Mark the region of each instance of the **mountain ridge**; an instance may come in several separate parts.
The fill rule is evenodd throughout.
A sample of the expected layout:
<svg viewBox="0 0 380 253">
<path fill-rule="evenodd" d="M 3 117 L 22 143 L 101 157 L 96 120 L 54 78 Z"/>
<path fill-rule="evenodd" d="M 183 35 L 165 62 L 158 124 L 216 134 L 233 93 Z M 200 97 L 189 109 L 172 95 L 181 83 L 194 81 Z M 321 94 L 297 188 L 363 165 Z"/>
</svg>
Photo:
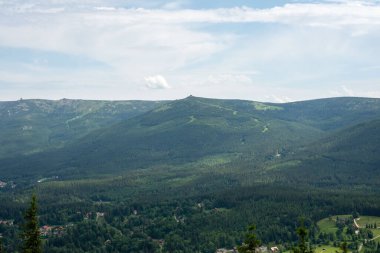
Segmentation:
<svg viewBox="0 0 380 253">
<path fill-rule="evenodd" d="M 352 124 L 363 122 L 373 119 L 380 118 L 380 99 L 350 98 L 325 99 L 285 104 L 262 103 L 253 101 L 239 100 L 207 99 L 191 96 L 181 100 L 167 101 L 132 117 L 99 128 L 89 132 L 67 143 L 62 147 L 57 147 L 38 154 L 0 160 L 0 168 L 9 176 L 14 172 L 18 171 L 26 177 L 47 177 L 59 174 L 63 176 L 82 176 L 100 173 L 120 173 L 133 169 L 148 168 L 154 166 L 179 166 L 187 163 L 191 163 L 213 156 L 226 157 L 228 162 L 231 156 L 237 159 L 247 159 L 256 165 L 273 159 L 278 155 L 286 156 L 301 146 L 318 140 L 328 134 L 348 127 L 348 121 Z M 34 170 L 27 170 L 22 167 L 27 163 Z M 335 106 L 324 115 L 327 106 Z"/>
</svg>

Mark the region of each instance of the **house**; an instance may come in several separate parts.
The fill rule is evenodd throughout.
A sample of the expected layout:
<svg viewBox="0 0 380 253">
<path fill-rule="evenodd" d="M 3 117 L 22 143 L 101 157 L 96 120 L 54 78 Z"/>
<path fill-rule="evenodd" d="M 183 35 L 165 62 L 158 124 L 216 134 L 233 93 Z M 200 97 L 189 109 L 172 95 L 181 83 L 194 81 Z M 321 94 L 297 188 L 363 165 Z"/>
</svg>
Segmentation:
<svg viewBox="0 0 380 253">
<path fill-rule="evenodd" d="M 45 225 L 41 227 L 40 228 L 40 234 L 42 237 L 57 236 L 59 237 L 63 235 L 64 233 L 65 227 L 63 226 L 53 226 Z"/>
<path fill-rule="evenodd" d="M 7 183 L 2 181 L 0 181 L 0 188 L 3 188 L 7 186 Z"/>
<path fill-rule="evenodd" d="M 14 225 L 14 221 L 12 220 L 0 220 L 0 224 L 8 226 L 13 226 Z"/>
<path fill-rule="evenodd" d="M 45 237 L 49 236 L 52 232 L 53 227 L 47 225 L 43 225 L 45 226 L 40 227 L 40 232 L 41 236 Z"/>
<path fill-rule="evenodd" d="M 105 215 L 105 213 L 103 212 L 96 212 L 96 217 L 97 219 L 101 217 L 104 217 Z"/>
<path fill-rule="evenodd" d="M 270 249 L 272 253 L 279 252 L 279 248 L 275 246 L 273 247 L 270 248 Z"/>
</svg>

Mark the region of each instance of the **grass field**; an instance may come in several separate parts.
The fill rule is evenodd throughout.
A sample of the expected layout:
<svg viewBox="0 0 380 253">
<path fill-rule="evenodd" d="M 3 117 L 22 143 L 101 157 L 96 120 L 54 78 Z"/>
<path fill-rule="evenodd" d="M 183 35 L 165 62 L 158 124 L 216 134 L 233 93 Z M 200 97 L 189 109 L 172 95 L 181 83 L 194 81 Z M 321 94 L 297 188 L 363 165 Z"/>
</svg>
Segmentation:
<svg viewBox="0 0 380 253">
<path fill-rule="evenodd" d="M 316 248 L 314 252 L 317 253 L 335 253 L 336 251 L 340 252 L 341 251 L 338 247 L 334 247 L 330 245 L 323 245 L 321 246 Z"/>
<path fill-rule="evenodd" d="M 377 223 L 377 226 L 380 227 L 380 217 L 372 216 L 360 216 L 360 218 L 361 219 L 357 220 L 357 222 L 360 227 L 365 227 L 367 223 L 368 224 L 372 224 Z"/>
<path fill-rule="evenodd" d="M 337 217 L 337 216 L 341 218 L 349 217 L 352 215 L 336 215 L 329 218 L 325 218 L 317 222 L 318 228 L 319 227 L 321 232 L 328 233 L 334 233 L 337 231 L 337 227 L 335 225 L 335 221 Z M 365 227 L 367 223 L 368 224 L 372 224 L 372 225 L 376 223 L 378 227 L 377 229 L 370 229 L 373 233 L 374 237 L 380 236 L 380 217 L 372 216 L 360 216 L 360 219 L 356 221 L 360 227 Z M 380 237 L 375 239 L 376 242 L 380 242 Z M 322 253 L 322 252 L 315 251 L 315 253 Z M 326 251 L 326 253 L 327 253 L 331 253 L 329 252 Z M 324 250 L 323 253 L 325 252 Z"/>
<path fill-rule="evenodd" d="M 352 215 L 336 215 L 328 218 L 325 218 L 317 222 L 318 227 L 320 228 L 321 232 L 328 233 L 334 233 L 338 230 L 335 224 L 336 219 L 337 217 L 344 218 L 350 217 Z"/>
</svg>

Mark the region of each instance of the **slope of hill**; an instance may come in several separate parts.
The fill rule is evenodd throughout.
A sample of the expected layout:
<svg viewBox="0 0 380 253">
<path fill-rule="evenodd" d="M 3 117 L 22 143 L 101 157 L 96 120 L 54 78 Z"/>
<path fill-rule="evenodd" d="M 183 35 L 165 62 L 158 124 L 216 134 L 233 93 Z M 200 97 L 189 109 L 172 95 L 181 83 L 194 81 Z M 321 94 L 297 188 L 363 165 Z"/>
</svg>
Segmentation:
<svg viewBox="0 0 380 253">
<path fill-rule="evenodd" d="M 323 177 L 321 165 L 327 167 L 336 166 L 337 162 L 326 157 L 331 150 L 317 148 L 326 147 L 333 136 L 321 141 L 314 145 L 309 144 L 334 133 L 338 141 L 354 130 L 341 131 L 345 126 L 371 119 L 380 118 L 379 113 L 380 99 L 340 98 L 309 101 L 286 104 L 274 104 L 237 100 L 224 100 L 190 97 L 184 99 L 168 102 L 154 109 L 118 123 L 103 109 L 105 121 L 93 131 L 80 131 L 73 141 L 62 148 L 27 156 L 0 160 L 0 166 L 4 179 L 47 177 L 58 175 L 65 177 L 79 177 L 103 174 L 121 173 L 133 169 L 158 167 L 193 163 L 203 159 L 213 158 L 221 160 L 237 170 L 243 163 L 247 169 L 259 166 L 271 169 L 269 174 L 274 177 L 295 179 L 302 174 L 305 180 L 311 179 L 305 175 L 308 168 Z M 350 153 L 344 154 L 338 146 L 335 156 L 352 157 Z M 353 140 L 348 139 L 343 145 L 348 148 Z M 90 124 L 99 121 L 90 117 L 91 121 L 81 121 Z M 373 128 L 366 131 L 375 131 Z M 364 139 L 361 135 L 358 140 Z M 306 147 L 303 151 L 300 146 Z M 363 123 L 364 128 L 368 125 Z"/>
<path fill-rule="evenodd" d="M 377 175 L 380 170 L 380 158 L 379 154 L 380 148 L 380 119 L 377 119 L 355 125 L 334 133 L 312 144 L 306 146 L 301 149 L 292 162 L 286 161 L 285 163 L 292 166 L 285 166 L 281 172 L 277 172 L 282 175 L 285 173 L 286 177 L 299 182 L 303 182 L 319 184 L 378 184 L 380 177 Z"/>
<path fill-rule="evenodd" d="M 358 124 L 365 121 L 380 118 L 380 99 L 374 98 L 339 97 L 341 98 L 335 98 L 321 99 L 306 101 L 295 102 L 283 104 L 280 106 L 284 109 L 280 111 L 269 111 L 268 116 L 279 118 L 286 120 L 291 120 L 315 127 L 324 131 L 331 131 L 341 129 Z"/>
<path fill-rule="evenodd" d="M 106 173 L 153 166 L 173 164 L 182 164 L 195 161 L 208 156 L 249 156 L 259 160 L 269 155 L 273 157 L 279 148 L 283 149 L 313 140 L 321 135 L 321 130 L 298 123 L 260 116 L 262 110 L 281 110 L 277 107 L 246 101 L 218 100 L 190 97 L 185 99 L 174 101 L 146 113 L 106 128 L 95 131 L 84 137 L 59 150 L 18 159 L 8 159 L 0 162 L 0 166 L 11 172 L 19 171 L 29 174 L 40 172 L 53 174 L 98 173 Z M 26 170 L 22 165 L 27 164 L 34 169 Z M 23 173 L 15 173 L 19 175 Z"/>
<path fill-rule="evenodd" d="M 63 99 L 58 101 L 44 100 L 22 100 L 10 102 L 0 102 L 0 157 L 14 156 L 22 154 L 29 154 L 39 152 L 52 147 L 58 147 L 69 141 L 76 139 L 85 135 L 94 130 L 114 124 L 121 121 L 135 116 L 155 108 L 164 102 L 136 101 L 96 101 L 74 100 Z"/>
</svg>

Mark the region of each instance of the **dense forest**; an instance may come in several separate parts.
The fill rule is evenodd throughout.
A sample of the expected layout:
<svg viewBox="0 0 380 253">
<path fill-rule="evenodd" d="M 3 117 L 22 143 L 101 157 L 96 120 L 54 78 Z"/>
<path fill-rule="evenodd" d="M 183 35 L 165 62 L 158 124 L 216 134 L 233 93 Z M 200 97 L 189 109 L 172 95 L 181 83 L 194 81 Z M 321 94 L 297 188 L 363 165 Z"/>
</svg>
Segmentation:
<svg viewBox="0 0 380 253">
<path fill-rule="evenodd" d="M 0 110 L 7 118 L 0 127 L 8 130 L 7 140 L 23 146 L 20 150 L 1 146 L 0 171 L 0 232 L 5 252 L 20 252 L 22 226 L 25 222 L 24 215 L 33 192 L 38 196 L 39 225 L 44 252 L 163 252 L 167 253 L 196 252 L 212 253 L 221 248 L 231 249 L 243 243 L 248 225 L 255 224 L 257 236 L 263 245 L 278 247 L 281 252 L 292 250 L 298 242 L 297 230 L 301 218 L 309 233 L 308 239 L 313 247 L 333 242 L 337 247 L 347 240 L 351 251 L 358 251 L 359 242 L 370 238 L 370 232 L 363 230 L 360 236 L 354 237 L 350 229 L 352 218 L 337 234 L 324 231 L 318 224 L 319 220 L 338 215 L 380 216 L 379 172 L 380 160 L 378 155 L 380 139 L 380 99 L 345 98 L 321 100 L 284 104 L 273 104 L 234 100 L 218 100 L 190 97 L 183 100 L 155 103 L 134 101 L 115 104 L 102 102 L 92 111 L 87 110 L 95 105 L 81 101 L 48 102 L 40 101 L 19 101 L 0 105 Z M 39 124 L 46 125 L 46 118 L 56 115 L 52 123 L 60 127 L 32 132 Z M 362 247 L 361 251 L 374 252 L 379 248 L 374 240 Z M 48 141 L 37 145 L 34 141 L 42 136 Z M 14 112 L 17 117 L 13 118 L 6 111 Z M 16 111 L 27 106 L 28 110 Z M 61 127 L 68 122 L 70 127 Z"/>
</svg>

